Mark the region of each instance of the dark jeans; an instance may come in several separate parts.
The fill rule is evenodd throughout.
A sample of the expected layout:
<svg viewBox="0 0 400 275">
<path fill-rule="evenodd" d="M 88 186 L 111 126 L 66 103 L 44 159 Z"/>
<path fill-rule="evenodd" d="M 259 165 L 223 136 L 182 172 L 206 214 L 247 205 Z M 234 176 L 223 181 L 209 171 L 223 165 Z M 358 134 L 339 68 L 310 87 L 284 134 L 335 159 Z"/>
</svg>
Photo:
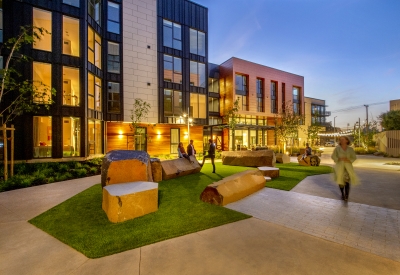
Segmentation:
<svg viewBox="0 0 400 275">
<path fill-rule="evenodd" d="M 185 154 L 182 154 L 183 157 L 190 161 L 190 159 L 189 155 Z"/>
<path fill-rule="evenodd" d="M 201 165 L 204 165 L 205 159 L 210 158 L 211 160 L 211 162 L 213 166 L 213 171 L 215 174 L 215 162 L 214 164 L 215 155 L 206 155 L 203 157 L 203 161 Z"/>
</svg>

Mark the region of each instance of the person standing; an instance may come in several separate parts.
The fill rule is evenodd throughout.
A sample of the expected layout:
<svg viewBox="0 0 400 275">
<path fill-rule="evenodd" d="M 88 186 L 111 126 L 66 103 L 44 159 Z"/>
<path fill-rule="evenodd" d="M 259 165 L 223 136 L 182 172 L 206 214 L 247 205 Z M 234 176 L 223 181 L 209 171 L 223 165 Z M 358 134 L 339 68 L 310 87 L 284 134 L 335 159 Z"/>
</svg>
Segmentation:
<svg viewBox="0 0 400 275">
<path fill-rule="evenodd" d="M 350 142 L 349 137 L 343 136 L 339 138 L 339 144 L 334 150 L 331 157 L 335 163 L 334 171 L 335 175 L 335 180 L 338 184 L 342 195 L 342 199 L 346 201 L 348 200 L 350 189 L 350 184 L 357 184 L 358 180 L 354 171 L 352 163 L 356 160 L 356 155 L 354 151 L 350 146 Z"/>
<path fill-rule="evenodd" d="M 203 161 L 201 165 L 202 166 L 203 166 L 206 158 L 210 158 L 213 166 L 213 172 L 211 173 L 215 173 L 215 165 L 214 161 L 215 157 L 216 146 L 212 139 L 209 139 L 209 145 L 208 154 L 203 157 Z"/>
<path fill-rule="evenodd" d="M 188 146 L 187 147 L 187 154 L 190 156 L 195 156 L 196 152 L 196 151 L 194 147 L 193 140 L 190 140 L 190 142 Z"/>
</svg>

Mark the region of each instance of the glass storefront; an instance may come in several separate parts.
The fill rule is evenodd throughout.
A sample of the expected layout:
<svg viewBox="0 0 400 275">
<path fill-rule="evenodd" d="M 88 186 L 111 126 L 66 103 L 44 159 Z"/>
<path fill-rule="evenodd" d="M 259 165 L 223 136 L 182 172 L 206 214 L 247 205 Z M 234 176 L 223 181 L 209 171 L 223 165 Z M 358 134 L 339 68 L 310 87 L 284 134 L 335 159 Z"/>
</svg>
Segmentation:
<svg viewBox="0 0 400 275">
<path fill-rule="evenodd" d="M 74 117 L 64 117 L 63 120 L 63 157 L 80 156 L 81 131 L 80 118 Z"/>
<path fill-rule="evenodd" d="M 46 116 L 34 116 L 33 119 L 33 157 L 36 158 L 52 157 L 52 117 Z"/>
<path fill-rule="evenodd" d="M 88 120 L 88 155 L 92 155 L 101 154 L 103 153 L 103 144 L 102 125 L 102 121 L 96 120 Z"/>
</svg>

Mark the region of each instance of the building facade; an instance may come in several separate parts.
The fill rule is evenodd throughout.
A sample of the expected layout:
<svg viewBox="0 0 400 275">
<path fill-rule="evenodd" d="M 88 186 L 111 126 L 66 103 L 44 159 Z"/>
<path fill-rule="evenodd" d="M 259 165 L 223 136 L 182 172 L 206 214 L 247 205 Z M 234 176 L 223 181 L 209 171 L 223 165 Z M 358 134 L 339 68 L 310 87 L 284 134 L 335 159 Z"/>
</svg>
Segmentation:
<svg viewBox="0 0 400 275">
<path fill-rule="evenodd" d="M 393 111 L 400 110 L 400 99 L 396 100 L 390 100 L 390 111 Z"/>
</svg>

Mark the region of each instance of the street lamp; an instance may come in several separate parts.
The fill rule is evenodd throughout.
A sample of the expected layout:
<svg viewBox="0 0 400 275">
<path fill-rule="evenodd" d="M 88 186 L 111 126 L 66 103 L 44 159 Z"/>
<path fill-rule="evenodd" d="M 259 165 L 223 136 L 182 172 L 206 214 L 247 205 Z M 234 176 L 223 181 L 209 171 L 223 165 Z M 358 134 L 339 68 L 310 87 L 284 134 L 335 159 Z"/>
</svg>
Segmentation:
<svg viewBox="0 0 400 275">
<path fill-rule="evenodd" d="M 335 121 L 337 116 L 335 116 L 334 119 L 334 144 L 336 147 L 336 130 Z"/>
</svg>

